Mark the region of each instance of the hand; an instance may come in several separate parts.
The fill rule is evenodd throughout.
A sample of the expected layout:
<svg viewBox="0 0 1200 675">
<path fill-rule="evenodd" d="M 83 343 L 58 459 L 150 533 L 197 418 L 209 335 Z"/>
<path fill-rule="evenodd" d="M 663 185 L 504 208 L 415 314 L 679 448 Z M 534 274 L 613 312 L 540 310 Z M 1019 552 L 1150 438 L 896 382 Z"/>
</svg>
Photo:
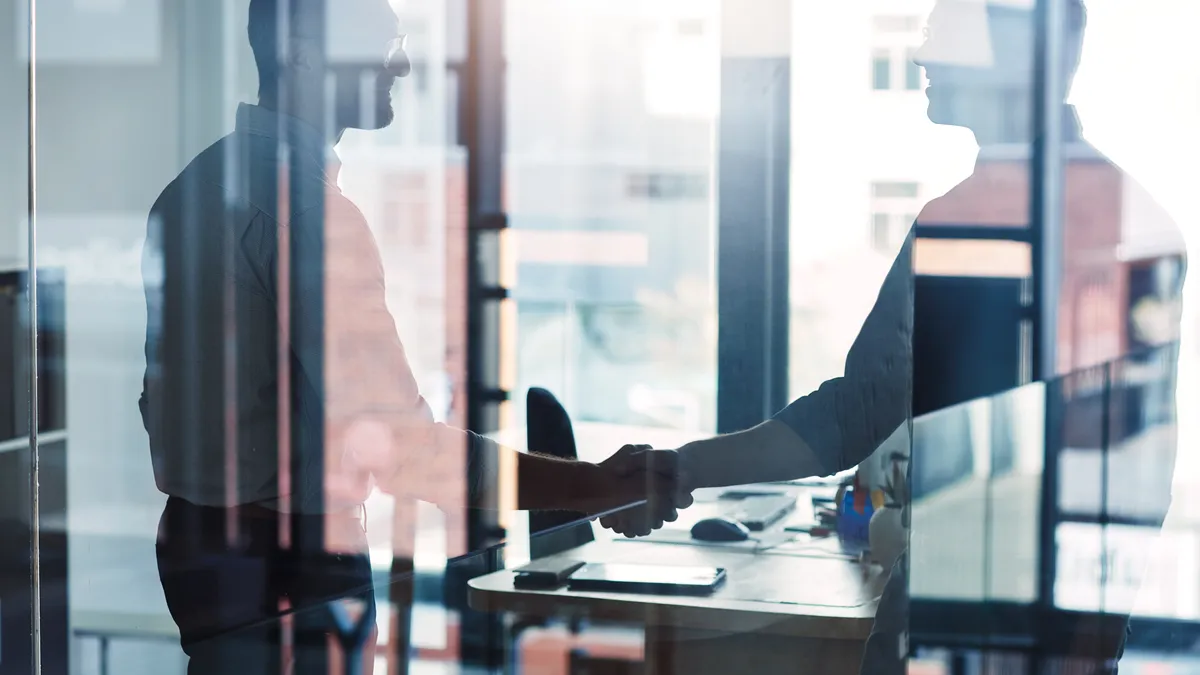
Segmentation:
<svg viewBox="0 0 1200 675">
<path fill-rule="evenodd" d="M 677 519 L 679 509 L 687 508 L 693 501 L 686 477 L 680 466 L 678 453 L 671 450 L 655 450 L 649 445 L 626 445 L 598 466 L 613 473 L 619 486 L 617 492 L 623 496 L 619 504 L 642 502 L 601 518 L 601 525 L 629 538 L 643 536 Z"/>
</svg>

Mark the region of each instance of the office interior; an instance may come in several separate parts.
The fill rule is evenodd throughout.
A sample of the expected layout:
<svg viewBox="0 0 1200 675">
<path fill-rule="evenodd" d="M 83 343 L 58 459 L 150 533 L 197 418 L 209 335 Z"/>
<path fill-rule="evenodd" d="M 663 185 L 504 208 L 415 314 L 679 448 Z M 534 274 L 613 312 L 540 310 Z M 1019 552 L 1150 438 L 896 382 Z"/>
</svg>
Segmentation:
<svg viewBox="0 0 1200 675">
<path fill-rule="evenodd" d="M 1089 0 L 1077 74 L 1055 70 L 1072 59 L 1073 0 L 391 0 L 413 69 L 392 90 L 395 119 L 386 129 L 341 134 L 337 188 L 363 212 L 382 256 L 388 310 L 433 417 L 515 448 L 600 463 L 629 442 L 667 449 L 753 427 L 847 370 L 848 356 L 896 258 L 913 237 L 912 420 L 873 455 L 904 453 L 906 566 L 902 671 L 874 670 L 864 652 L 891 570 L 822 513 L 850 520 L 841 490 L 856 474 L 695 491 L 696 504 L 650 535 L 627 541 L 581 513 L 517 511 L 516 466 L 472 464 L 436 489 L 465 496 L 456 511 L 374 490 L 362 505 L 375 603 L 373 632 L 356 634 L 338 604 L 281 609 L 267 630 L 278 659 L 225 672 L 532 673 L 904 672 L 933 675 L 1116 672 L 1115 643 L 1122 675 L 1200 674 L 1200 465 L 1194 453 L 1198 322 L 1185 256 L 1200 221 L 1200 49 L 1192 39 L 1200 5 L 1186 0 Z M 249 0 L 16 0 L 0 12 L 0 138 L 12 150 L 0 186 L 0 636 L 0 675 L 181 674 L 191 672 L 163 592 L 155 549 L 166 497 L 156 486 L 138 400 L 146 364 L 147 214 L 160 191 L 201 151 L 234 129 L 239 104 L 257 101 L 258 76 L 245 33 Z M 725 583 L 706 594 L 517 589 L 513 570 L 534 560 L 723 568 Z M 973 68 L 992 73 L 938 112 L 932 67 L 918 65 L 938 4 L 956 7 L 953 47 L 969 59 L 949 66 L 948 86 Z M 740 521 L 744 536 L 708 542 L 691 528 L 709 517 Z M 356 58 L 353 37 L 325 35 L 328 58 Z M 259 640 L 262 626 L 230 626 L 233 642 Z M 315 624 L 318 639 L 280 639 Z"/>
</svg>

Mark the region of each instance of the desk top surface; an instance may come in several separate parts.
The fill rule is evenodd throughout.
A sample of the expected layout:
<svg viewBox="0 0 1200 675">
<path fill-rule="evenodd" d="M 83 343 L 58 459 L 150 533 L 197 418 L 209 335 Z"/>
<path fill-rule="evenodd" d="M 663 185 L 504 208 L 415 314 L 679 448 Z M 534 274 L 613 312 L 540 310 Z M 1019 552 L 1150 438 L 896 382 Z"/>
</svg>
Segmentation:
<svg viewBox="0 0 1200 675">
<path fill-rule="evenodd" d="M 825 639 L 864 639 L 869 633 L 886 574 L 876 566 L 868 567 L 816 547 L 778 549 L 755 552 L 749 549 L 690 545 L 649 540 L 595 541 L 554 557 L 593 562 L 725 567 L 728 580 L 710 596 L 700 597 L 567 591 L 563 588 L 552 590 L 514 589 L 512 570 L 503 570 L 470 580 L 469 602 L 474 609 L 490 612 L 508 612 L 547 617 L 582 615 L 607 620 L 733 632 L 766 632 Z"/>
</svg>

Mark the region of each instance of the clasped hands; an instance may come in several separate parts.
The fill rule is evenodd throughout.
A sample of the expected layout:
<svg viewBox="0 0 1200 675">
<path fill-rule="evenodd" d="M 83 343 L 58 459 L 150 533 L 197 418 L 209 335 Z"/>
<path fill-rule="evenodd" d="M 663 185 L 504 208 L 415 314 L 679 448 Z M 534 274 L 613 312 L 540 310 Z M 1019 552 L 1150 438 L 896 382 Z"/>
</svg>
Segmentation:
<svg viewBox="0 0 1200 675">
<path fill-rule="evenodd" d="M 626 445 L 598 465 L 609 474 L 615 488 L 614 506 L 628 505 L 618 511 L 602 516 L 600 520 L 602 526 L 630 538 L 646 535 L 678 517 L 678 511 L 691 505 L 693 501 L 688 479 L 681 465 L 679 454 L 673 450 L 656 450 L 648 445 Z"/>
</svg>

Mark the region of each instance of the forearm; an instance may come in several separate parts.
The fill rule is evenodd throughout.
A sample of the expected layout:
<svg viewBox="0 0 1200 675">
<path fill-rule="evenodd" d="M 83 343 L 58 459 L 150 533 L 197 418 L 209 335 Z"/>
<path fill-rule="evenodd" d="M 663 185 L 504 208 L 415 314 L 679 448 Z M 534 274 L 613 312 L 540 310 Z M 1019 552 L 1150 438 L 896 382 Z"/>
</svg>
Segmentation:
<svg viewBox="0 0 1200 675">
<path fill-rule="evenodd" d="M 611 498 L 613 490 L 606 473 L 594 464 L 517 451 L 485 437 L 438 423 L 433 430 L 434 442 L 402 467 L 388 483 L 387 490 L 394 494 L 399 493 L 436 504 L 444 510 L 459 510 L 486 501 L 481 498 L 496 489 L 498 481 L 498 467 L 505 462 L 515 463 L 517 476 L 517 508 L 523 510 L 565 509 L 592 512 L 619 505 Z M 465 490 L 448 490 L 447 486 L 462 485 L 466 476 Z M 409 435 L 408 443 L 418 440 Z"/>
<path fill-rule="evenodd" d="M 824 466 L 807 444 L 785 424 L 772 420 L 747 430 L 693 442 L 679 448 L 680 464 L 690 487 L 716 487 L 772 481 L 790 480 L 836 473 L 836 468 Z"/>
<path fill-rule="evenodd" d="M 517 473 L 517 508 L 521 510 L 543 510 L 556 509 L 595 512 L 619 506 L 611 497 L 616 496 L 605 489 L 606 473 L 598 466 L 590 463 L 567 460 L 531 453 L 520 453 L 505 447 L 502 451 L 516 453 Z"/>
</svg>

